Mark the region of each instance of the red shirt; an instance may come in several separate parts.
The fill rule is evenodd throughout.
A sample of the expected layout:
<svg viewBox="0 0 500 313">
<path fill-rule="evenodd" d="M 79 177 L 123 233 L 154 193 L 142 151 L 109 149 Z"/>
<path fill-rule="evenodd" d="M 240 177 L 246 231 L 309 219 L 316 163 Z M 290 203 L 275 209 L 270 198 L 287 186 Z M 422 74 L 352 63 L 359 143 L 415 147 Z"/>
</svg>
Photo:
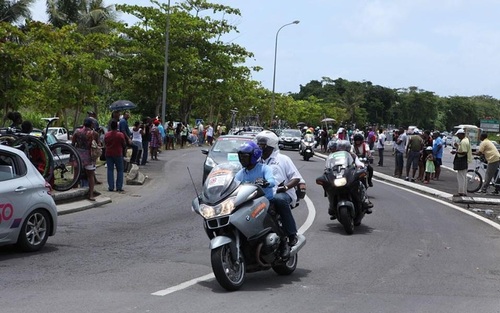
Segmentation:
<svg viewBox="0 0 500 313">
<path fill-rule="evenodd" d="M 105 134 L 104 141 L 106 150 L 105 152 L 105 156 L 108 157 L 116 157 L 123 156 L 123 150 L 126 146 L 126 141 L 125 136 L 123 133 L 116 130 L 111 130 L 113 131 L 109 131 Z"/>
</svg>

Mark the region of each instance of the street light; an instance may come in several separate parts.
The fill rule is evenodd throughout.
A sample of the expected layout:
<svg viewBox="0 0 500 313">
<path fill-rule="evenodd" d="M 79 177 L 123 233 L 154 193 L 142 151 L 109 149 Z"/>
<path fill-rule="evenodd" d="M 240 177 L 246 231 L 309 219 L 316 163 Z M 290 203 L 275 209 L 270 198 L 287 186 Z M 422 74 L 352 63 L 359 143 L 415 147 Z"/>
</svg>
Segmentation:
<svg viewBox="0 0 500 313">
<path fill-rule="evenodd" d="M 284 25 L 280 27 L 276 33 L 275 43 L 274 62 L 273 80 L 272 93 L 272 101 L 271 114 L 271 118 L 270 127 L 274 117 L 275 107 L 275 86 L 276 68 L 277 52 L 278 36 L 281 29 L 289 25 L 296 24 L 297 24 L 301 21 L 297 20 L 296 20 L 292 22 Z"/>
<path fill-rule="evenodd" d="M 170 0 L 168 0 L 168 4 L 167 5 L 168 7 L 166 25 L 166 31 L 165 38 L 166 36 L 165 45 L 165 50 L 164 71 L 163 85 L 162 92 L 162 104 L 161 117 L 160 119 L 163 123 L 166 122 L 166 111 L 167 89 L 167 79 L 168 61 L 169 41 L 169 37 L 170 15 Z"/>
</svg>

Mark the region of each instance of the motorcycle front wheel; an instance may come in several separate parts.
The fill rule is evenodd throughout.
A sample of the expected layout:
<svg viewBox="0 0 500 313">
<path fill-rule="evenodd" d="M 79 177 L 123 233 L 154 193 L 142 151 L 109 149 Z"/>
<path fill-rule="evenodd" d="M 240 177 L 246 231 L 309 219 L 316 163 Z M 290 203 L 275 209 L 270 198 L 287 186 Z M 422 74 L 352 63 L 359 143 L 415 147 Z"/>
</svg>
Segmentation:
<svg viewBox="0 0 500 313">
<path fill-rule="evenodd" d="M 292 274 L 295 270 L 298 262 L 298 254 L 295 254 L 295 255 L 291 257 L 285 262 L 272 266 L 272 268 L 277 274 L 282 275 L 288 275 Z"/>
<path fill-rule="evenodd" d="M 476 170 L 471 169 L 467 171 L 467 176 L 466 180 L 467 184 L 467 192 L 472 193 L 476 192 L 481 188 L 483 181 L 483 179 L 480 173 Z"/>
<path fill-rule="evenodd" d="M 354 231 L 354 222 L 352 217 L 348 210 L 348 207 L 343 206 L 345 207 L 340 207 L 339 212 L 338 220 L 343 226 L 347 234 L 351 235 Z"/>
<path fill-rule="evenodd" d="M 243 285 L 246 273 L 246 263 L 242 255 L 236 263 L 233 259 L 230 247 L 226 244 L 211 251 L 211 263 L 214 274 L 219 284 L 225 289 L 229 291 L 236 291 Z"/>
</svg>

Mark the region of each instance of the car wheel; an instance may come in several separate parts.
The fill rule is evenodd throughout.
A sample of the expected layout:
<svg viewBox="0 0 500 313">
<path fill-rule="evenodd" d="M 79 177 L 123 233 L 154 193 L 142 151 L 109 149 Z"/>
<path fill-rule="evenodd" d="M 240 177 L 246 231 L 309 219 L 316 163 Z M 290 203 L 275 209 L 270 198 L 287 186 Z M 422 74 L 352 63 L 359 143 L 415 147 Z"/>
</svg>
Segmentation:
<svg viewBox="0 0 500 313">
<path fill-rule="evenodd" d="M 45 244 L 48 238 L 49 234 L 49 227 L 50 225 L 49 216 L 47 212 L 41 209 L 37 209 L 30 213 L 25 220 L 23 224 L 18 238 L 17 245 L 20 249 L 26 252 L 32 252 L 40 250 Z"/>
</svg>

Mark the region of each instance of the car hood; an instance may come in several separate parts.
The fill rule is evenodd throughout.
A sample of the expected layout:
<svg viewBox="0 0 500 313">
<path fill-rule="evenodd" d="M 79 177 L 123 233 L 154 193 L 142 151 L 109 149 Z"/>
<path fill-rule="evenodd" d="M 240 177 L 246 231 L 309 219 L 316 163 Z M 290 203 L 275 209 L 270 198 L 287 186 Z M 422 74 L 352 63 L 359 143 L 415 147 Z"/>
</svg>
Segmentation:
<svg viewBox="0 0 500 313">
<path fill-rule="evenodd" d="M 231 153 L 217 152 L 213 152 L 209 154 L 209 156 L 212 160 L 218 164 L 224 163 L 227 162 L 239 162 L 238 155 L 237 153 Z"/>
</svg>

